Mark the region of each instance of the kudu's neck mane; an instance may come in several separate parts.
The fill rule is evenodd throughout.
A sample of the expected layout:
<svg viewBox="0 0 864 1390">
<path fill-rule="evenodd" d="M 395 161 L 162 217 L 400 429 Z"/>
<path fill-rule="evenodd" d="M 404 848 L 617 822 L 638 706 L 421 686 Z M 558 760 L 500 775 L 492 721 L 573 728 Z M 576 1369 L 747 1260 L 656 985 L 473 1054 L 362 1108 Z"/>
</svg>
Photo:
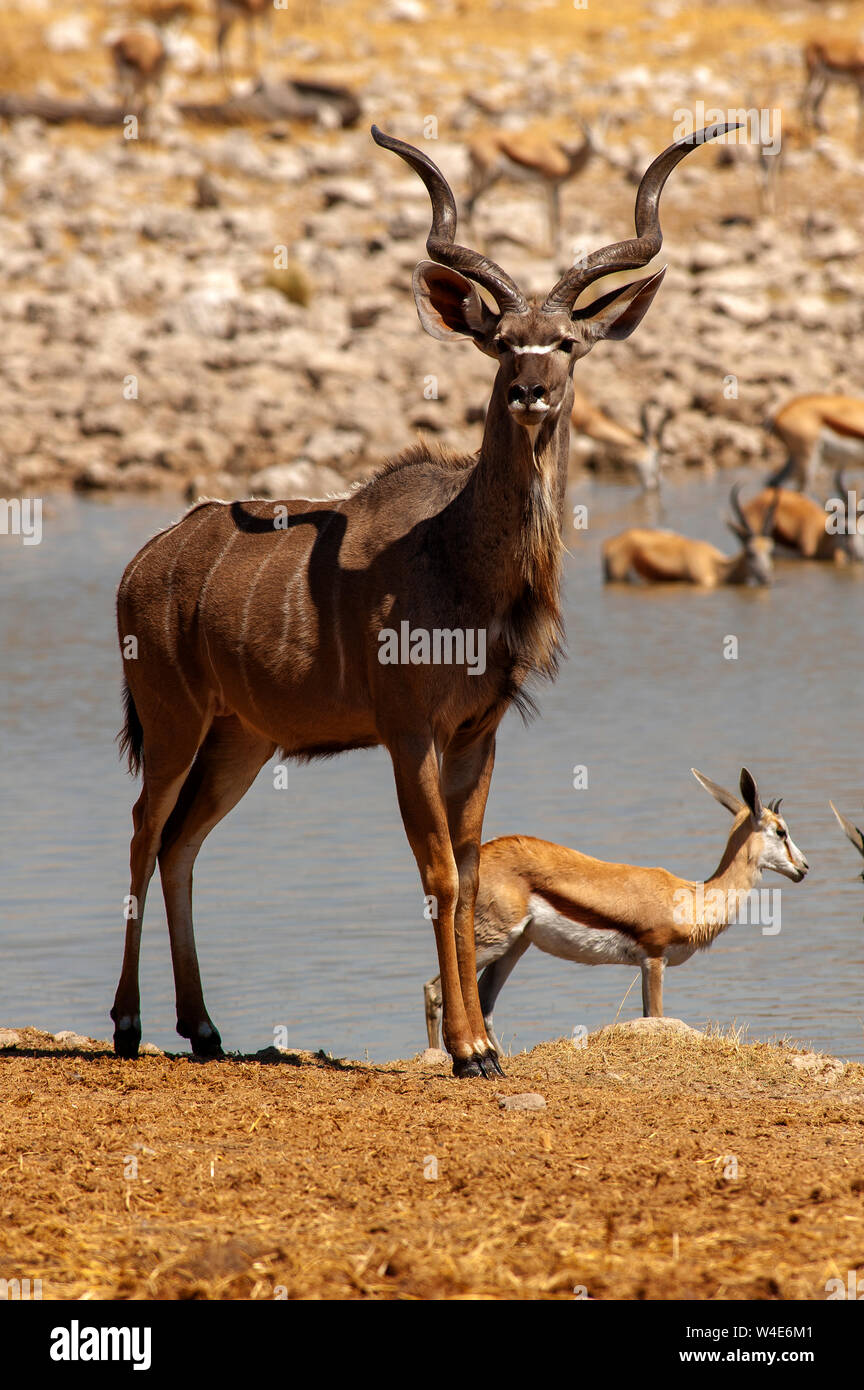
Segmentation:
<svg viewBox="0 0 864 1390">
<path fill-rule="evenodd" d="M 477 536 L 483 535 L 484 584 L 503 622 L 502 637 L 526 675 L 531 670 L 550 677 L 555 674 L 563 633 L 560 609 L 560 587 L 563 546 L 561 535 L 569 453 L 569 416 L 573 389 L 569 386 L 560 409 L 531 431 L 517 424 L 508 409 L 500 372 L 494 384 L 480 449 L 469 486 Z"/>
</svg>

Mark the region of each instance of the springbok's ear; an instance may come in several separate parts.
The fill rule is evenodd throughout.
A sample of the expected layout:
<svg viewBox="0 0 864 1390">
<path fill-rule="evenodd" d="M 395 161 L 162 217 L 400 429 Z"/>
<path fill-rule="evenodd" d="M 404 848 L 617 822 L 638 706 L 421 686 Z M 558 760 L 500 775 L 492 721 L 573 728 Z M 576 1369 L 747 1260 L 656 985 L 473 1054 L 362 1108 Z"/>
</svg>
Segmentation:
<svg viewBox="0 0 864 1390">
<path fill-rule="evenodd" d="M 740 784 L 741 795 L 745 803 L 750 810 L 755 822 L 760 822 L 763 812 L 763 807 L 755 779 L 745 766 L 741 771 Z"/>
<path fill-rule="evenodd" d="M 864 833 L 849 820 L 838 811 L 833 802 L 829 801 L 830 806 L 841 827 L 846 835 L 859 852 L 860 854 L 864 855 Z"/>
<path fill-rule="evenodd" d="M 727 791 L 706 777 L 693 767 L 691 771 L 697 780 L 716 800 L 733 814 L 737 816 L 744 808 L 742 803 L 731 793 Z"/>
<path fill-rule="evenodd" d="M 492 332 L 499 318 L 484 302 L 472 282 L 454 270 L 425 260 L 416 266 L 413 276 L 412 285 L 419 318 L 425 331 L 437 339 L 448 340 L 454 337 L 469 337 L 476 341 L 484 339 Z"/>
<path fill-rule="evenodd" d="M 603 339 L 623 340 L 630 336 L 640 323 L 659 289 L 666 272 L 665 267 L 652 276 L 615 289 L 600 297 L 582 310 L 577 310 L 573 317 L 583 323 L 587 337 L 594 342 Z"/>
</svg>

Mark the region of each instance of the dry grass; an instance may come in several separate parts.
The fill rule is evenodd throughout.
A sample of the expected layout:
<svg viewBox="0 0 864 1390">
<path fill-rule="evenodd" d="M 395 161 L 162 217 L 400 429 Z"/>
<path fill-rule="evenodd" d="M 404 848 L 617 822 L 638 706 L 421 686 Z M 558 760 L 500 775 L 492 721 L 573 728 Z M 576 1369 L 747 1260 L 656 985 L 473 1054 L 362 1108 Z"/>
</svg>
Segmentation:
<svg viewBox="0 0 864 1390">
<path fill-rule="evenodd" d="M 454 1082 L 445 1066 L 429 1068 L 418 1061 L 372 1066 L 298 1054 L 200 1064 L 185 1057 L 149 1057 L 123 1064 L 98 1048 L 64 1051 L 47 1035 L 27 1034 L 28 1050 L 0 1055 L 1 1154 L 0 1277 L 42 1278 L 44 1298 L 274 1298 L 385 1299 L 571 1299 L 575 1285 L 598 1299 L 824 1299 L 825 1279 L 864 1266 L 864 1068 L 850 1064 L 831 1087 L 791 1067 L 792 1050 L 728 1037 L 642 1036 L 621 1028 L 593 1036 L 584 1050 L 562 1040 L 510 1059 L 506 1082 Z M 543 1094 L 548 1108 L 539 1112 L 502 1112 L 498 1096 L 531 1090 Z M 738 1179 L 723 1177 L 728 1155 L 738 1159 Z M 438 1180 L 423 1177 L 432 1157 Z"/>
</svg>

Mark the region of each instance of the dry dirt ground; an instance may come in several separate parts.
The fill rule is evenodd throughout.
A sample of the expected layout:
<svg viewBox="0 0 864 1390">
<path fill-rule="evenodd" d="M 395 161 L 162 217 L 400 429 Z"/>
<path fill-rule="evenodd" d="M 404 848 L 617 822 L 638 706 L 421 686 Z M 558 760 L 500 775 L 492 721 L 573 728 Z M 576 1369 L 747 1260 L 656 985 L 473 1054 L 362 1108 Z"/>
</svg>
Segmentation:
<svg viewBox="0 0 864 1390">
<path fill-rule="evenodd" d="M 598 1299 L 824 1299 L 826 1280 L 864 1269 L 864 1069 L 779 1046 L 629 1025 L 592 1035 L 582 1049 L 562 1040 L 508 1059 L 506 1081 L 454 1082 L 446 1062 L 398 1061 L 379 1066 L 274 1051 L 207 1064 L 161 1055 L 121 1064 L 100 1043 L 66 1045 L 28 1028 L 0 1058 L 0 1278 L 42 1278 L 44 1299 L 571 1299 L 576 1296 Z M 545 1110 L 504 1111 L 498 1098 L 528 1092 L 544 1096 Z"/>
</svg>

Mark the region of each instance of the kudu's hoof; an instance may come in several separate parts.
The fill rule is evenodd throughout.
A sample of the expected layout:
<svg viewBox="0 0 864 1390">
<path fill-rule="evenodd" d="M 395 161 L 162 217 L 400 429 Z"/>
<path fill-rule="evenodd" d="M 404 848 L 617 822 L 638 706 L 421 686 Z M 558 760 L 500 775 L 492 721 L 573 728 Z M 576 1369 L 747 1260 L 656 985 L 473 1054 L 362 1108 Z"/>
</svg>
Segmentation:
<svg viewBox="0 0 864 1390">
<path fill-rule="evenodd" d="M 494 1054 L 476 1054 L 464 1059 L 453 1058 L 453 1076 L 459 1078 L 482 1076 L 488 1080 L 495 1076 L 505 1076 Z"/>
<path fill-rule="evenodd" d="M 197 1028 L 178 1022 L 177 1031 L 179 1035 L 190 1040 L 193 1056 L 203 1060 L 215 1059 L 224 1057 L 219 1031 L 210 1025 L 204 1025 Z"/>
<path fill-rule="evenodd" d="M 137 1058 L 142 1035 L 140 1024 L 136 1025 L 129 1023 L 124 1025 L 117 1024 L 114 1031 L 113 1040 L 115 1055 L 120 1058 L 131 1059 Z"/>
</svg>

